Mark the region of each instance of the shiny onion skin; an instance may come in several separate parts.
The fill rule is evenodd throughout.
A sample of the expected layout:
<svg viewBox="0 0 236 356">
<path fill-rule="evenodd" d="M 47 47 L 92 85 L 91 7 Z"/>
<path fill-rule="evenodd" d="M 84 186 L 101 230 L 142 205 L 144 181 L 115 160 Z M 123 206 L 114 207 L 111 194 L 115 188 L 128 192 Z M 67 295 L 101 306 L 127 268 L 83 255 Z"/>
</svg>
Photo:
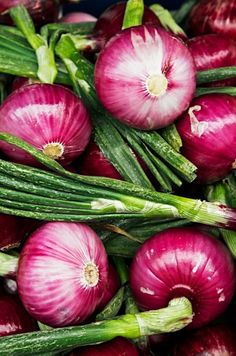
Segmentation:
<svg viewBox="0 0 236 356">
<path fill-rule="evenodd" d="M 139 356 L 139 352 L 131 341 L 126 339 L 122 337 L 118 337 L 108 342 L 103 343 L 98 345 L 89 346 L 81 348 L 75 349 L 75 350 L 71 352 L 69 356 L 112 356 Z"/>
<path fill-rule="evenodd" d="M 202 355 L 213 356 L 235 356 L 236 354 L 236 329 L 227 325 L 216 325 L 202 328 L 191 333 L 187 334 L 180 339 L 175 346 L 173 351 L 172 356 L 198 356 Z"/>
<path fill-rule="evenodd" d="M 79 223 L 49 222 L 40 227 L 28 238 L 20 255 L 17 277 L 18 289 L 20 297 L 27 311 L 36 319 L 48 325 L 56 327 L 79 324 L 92 315 L 103 296 L 108 274 L 108 262 L 106 253 L 102 242 L 93 230 L 85 224 Z"/>
<path fill-rule="evenodd" d="M 150 130 L 164 127 L 172 123 L 188 106 L 195 92 L 195 67 L 192 56 L 186 45 L 179 39 L 160 27 L 148 26 L 143 25 L 124 30 L 112 38 L 106 45 L 98 57 L 95 67 L 95 86 L 99 97 L 105 108 L 119 120 L 128 125 L 143 130 Z"/>
<path fill-rule="evenodd" d="M 66 14 L 61 18 L 60 18 L 59 22 L 68 23 L 72 23 L 89 22 L 94 22 L 98 19 L 96 17 L 88 13 L 82 12 L 71 12 Z"/>
<path fill-rule="evenodd" d="M 95 38 L 97 38 L 101 48 L 102 48 L 108 40 L 119 32 L 122 28 L 123 20 L 126 6 L 126 2 L 117 2 L 106 9 L 99 17 L 95 25 L 94 34 Z M 144 11 L 143 20 L 142 24 L 148 24 L 153 25 L 160 26 L 161 24 L 158 18 L 152 10 L 145 6 Z"/>
<path fill-rule="evenodd" d="M 196 35 L 213 33 L 218 34 L 223 34 L 236 39 L 236 0 L 200 0 L 193 8 L 188 18 L 188 29 L 192 36 L 196 36 Z"/>
<path fill-rule="evenodd" d="M 225 94 L 209 94 L 200 96 L 192 101 L 187 112 L 182 115 L 176 123 L 177 129 L 181 137 L 183 143 L 182 150 L 183 155 L 189 159 L 197 168 L 197 178 L 198 182 L 203 184 L 217 181 L 224 178 L 235 167 L 236 161 L 236 97 Z"/>
<path fill-rule="evenodd" d="M 234 294 L 235 282 L 235 271 L 234 262 L 229 252 L 223 244 L 218 240 L 208 235 L 193 228 L 173 228 L 164 231 L 155 235 L 145 242 L 138 251 L 132 262 L 130 273 L 130 282 L 133 294 L 140 308 L 145 310 L 162 308 L 167 306 L 168 302 L 174 298 L 184 296 L 188 298 L 192 304 L 194 314 L 192 323 L 187 328 L 196 328 L 207 324 L 221 314 L 228 306 Z"/>
<path fill-rule="evenodd" d="M 235 41 L 228 37 L 224 35 L 214 34 L 207 34 L 194 37 L 190 39 L 186 42 L 191 53 L 194 59 L 197 71 L 205 70 L 222 67 L 233 66 L 236 64 L 236 37 Z M 207 86 L 236 86 L 236 78 L 229 79 L 208 83 Z"/>
<path fill-rule="evenodd" d="M 17 247 L 20 243 L 22 239 L 23 235 L 21 231 L 21 226 L 23 219 L 20 218 L 12 215 L 9 215 L 0 213 L 0 250 L 6 250 Z"/>
<path fill-rule="evenodd" d="M 109 264 L 107 283 L 105 287 L 103 296 L 96 310 L 96 312 L 102 311 L 113 297 L 118 290 L 120 286 L 120 280 L 118 274 L 116 270 L 110 262 Z"/>
<path fill-rule="evenodd" d="M 0 295 L 0 337 L 15 334 L 30 332 L 38 330 L 37 324 L 35 320 L 27 313 L 18 297 L 5 294 L 7 295 Z"/>
<path fill-rule="evenodd" d="M 92 129 L 89 115 L 87 110 L 80 99 L 70 90 L 62 86 L 47 84 L 37 84 L 23 86 L 9 95 L 0 108 L 0 131 L 7 132 L 21 138 L 53 158 L 57 159 L 62 165 L 66 165 L 70 163 L 82 153 L 89 141 Z M 22 150 L 1 141 L 0 148 L 12 161 L 32 165 L 38 165 L 38 162 L 30 155 Z"/>
<path fill-rule="evenodd" d="M 59 0 L 0 0 L 0 23 L 10 24 L 11 22 L 10 16 L 6 13 L 9 8 L 17 5 L 22 4 L 26 7 L 34 22 L 38 26 L 51 22 L 56 22 L 58 19 L 60 11 L 60 4 Z"/>
</svg>

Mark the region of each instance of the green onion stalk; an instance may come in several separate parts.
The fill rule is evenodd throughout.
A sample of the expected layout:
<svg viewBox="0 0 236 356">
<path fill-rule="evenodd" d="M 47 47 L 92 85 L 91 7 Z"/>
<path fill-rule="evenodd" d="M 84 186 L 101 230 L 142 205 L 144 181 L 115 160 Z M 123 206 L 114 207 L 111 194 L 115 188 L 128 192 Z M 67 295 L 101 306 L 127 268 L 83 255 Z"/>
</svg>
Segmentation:
<svg viewBox="0 0 236 356">
<path fill-rule="evenodd" d="M 205 187 L 205 192 L 206 198 L 210 201 L 221 203 L 231 207 L 236 207 L 236 180 L 233 172 L 221 181 L 217 182 L 213 184 L 210 184 Z M 236 257 L 236 231 L 227 229 L 220 228 L 219 230 L 220 234 L 223 238 L 228 248 L 232 254 L 235 259 Z"/>
<path fill-rule="evenodd" d="M 175 332 L 185 327 L 191 323 L 193 317 L 191 303 L 185 298 L 177 298 L 172 300 L 166 308 L 133 314 L 128 314 L 120 316 L 114 319 L 106 320 L 79 326 L 62 328 L 3 337 L 0 338 L 0 355 L 34 355 L 47 352 L 70 350 L 77 347 L 95 344 L 111 340 L 116 337 L 120 336 L 130 339 L 134 339 L 150 335 L 161 333 Z"/>
<path fill-rule="evenodd" d="M 57 162 L 26 142 L 12 135 L 5 133 L 0 133 L 0 139 L 16 146 L 31 154 L 38 161 L 54 172 L 53 173 L 40 169 L 0 160 L 1 199 L 0 212 L 43 220 L 60 221 L 93 221 L 128 218 L 158 218 L 162 220 L 166 218 L 185 219 L 190 221 L 209 225 L 235 229 L 236 221 L 236 210 L 220 204 L 182 197 L 166 193 L 162 193 L 146 189 L 131 183 L 114 179 L 81 175 L 68 171 Z M 33 195 L 35 200 L 32 207 Z M 45 197 L 48 198 L 45 204 Z"/>
</svg>

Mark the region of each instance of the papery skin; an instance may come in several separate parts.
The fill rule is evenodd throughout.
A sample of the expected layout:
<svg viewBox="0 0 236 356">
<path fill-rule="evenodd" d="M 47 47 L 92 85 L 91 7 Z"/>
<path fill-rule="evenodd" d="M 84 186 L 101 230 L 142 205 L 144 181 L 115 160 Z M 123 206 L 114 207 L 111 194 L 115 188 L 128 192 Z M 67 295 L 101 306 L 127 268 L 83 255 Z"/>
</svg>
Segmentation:
<svg viewBox="0 0 236 356">
<path fill-rule="evenodd" d="M 188 111 L 183 114 L 176 122 L 176 127 L 181 137 L 183 144 L 181 152 L 187 158 L 197 167 L 197 181 L 202 184 L 211 183 L 223 179 L 233 169 L 236 158 L 236 98 L 230 95 L 224 94 L 207 94 L 198 97 L 193 100 L 190 105 Z"/>
</svg>

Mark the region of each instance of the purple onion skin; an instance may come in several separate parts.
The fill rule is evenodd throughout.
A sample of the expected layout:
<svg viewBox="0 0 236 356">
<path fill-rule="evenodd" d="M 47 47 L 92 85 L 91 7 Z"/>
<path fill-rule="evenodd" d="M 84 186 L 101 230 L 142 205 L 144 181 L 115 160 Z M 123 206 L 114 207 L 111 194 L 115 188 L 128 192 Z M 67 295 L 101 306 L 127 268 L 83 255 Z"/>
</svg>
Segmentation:
<svg viewBox="0 0 236 356">
<path fill-rule="evenodd" d="M 139 356 L 139 352 L 138 351 L 132 342 L 122 337 L 118 337 L 108 342 L 103 343 L 98 345 L 83 347 L 84 348 L 79 348 L 71 352 L 69 356 L 112 356 Z"/>
<path fill-rule="evenodd" d="M 191 12 L 188 19 L 188 26 L 190 34 L 193 36 L 212 33 L 219 34 L 223 34 L 233 38 L 234 40 L 236 37 L 236 0 L 200 0 L 194 7 Z"/>
<path fill-rule="evenodd" d="M 195 65 L 191 54 L 186 45 L 179 39 L 160 27 L 142 25 L 124 30 L 111 38 L 99 55 L 95 65 L 95 85 L 99 98 L 106 109 L 116 118 L 126 124 L 133 127 L 144 130 L 151 130 L 164 127 L 175 121 L 187 108 L 194 95 L 196 82 L 195 79 Z"/>
<path fill-rule="evenodd" d="M 94 32 L 94 36 L 99 39 L 100 49 L 104 46 L 107 41 L 116 34 L 122 29 L 123 20 L 126 6 L 126 2 L 117 2 L 106 9 L 99 17 L 95 25 Z M 158 18 L 152 10 L 145 6 L 143 18 L 143 24 L 148 24 L 152 25 L 161 26 L 161 24 Z"/>
<path fill-rule="evenodd" d="M 77 325 L 90 317 L 100 303 L 103 296 L 108 276 L 108 262 L 105 249 L 100 239 L 92 229 L 85 224 L 75 223 L 53 222 L 49 222 L 38 228 L 27 240 L 20 255 L 17 277 L 18 289 L 20 297 L 26 309 L 32 317 L 48 325 L 56 327 L 71 325 Z"/>
<path fill-rule="evenodd" d="M 200 96 L 192 101 L 187 112 L 182 115 L 176 123 L 177 129 L 183 141 L 182 153 L 197 167 L 197 181 L 202 184 L 215 182 L 224 178 L 231 171 L 235 164 L 236 156 L 236 98 L 226 94 L 210 94 Z"/>
<path fill-rule="evenodd" d="M 50 22 L 56 22 L 59 17 L 60 8 L 60 4 L 59 0 L 39 0 L 35 1 L 29 0 L 1 0 L 0 5 L 0 23 L 8 24 L 12 23 L 11 19 L 9 15 L 4 13 L 10 8 L 17 5 L 22 4 L 26 7 L 34 22 L 36 26 L 41 26 Z"/>
<path fill-rule="evenodd" d="M 116 270 L 110 262 L 109 264 L 108 274 L 107 283 L 104 292 L 104 294 L 96 310 L 96 312 L 102 311 L 109 302 L 113 297 L 118 290 L 120 286 L 120 280 L 118 274 Z"/>
<path fill-rule="evenodd" d="M 169 301 L 177 297 L 185 296 L 191 301 L 193 308 L 194 315 L 193 320 L 188 328 L 197 328 L 207 324 L 224 312 L 228 306 L 234 294 L 235 282 L 235 269 L 233 260 L 229 252 L 221 242 L 206 234 L 192 228 L 172 228 L 155 235 L 144 243 L 137 253 L 131 265 L 130 278 L 130 282 L 133 294 L 140 308 L 145 310 L 162 308 L 167 306 Z"/>
<path fill-rule="evenodd" d="M 90 118 L 87 110 L 82 102 L 71 90 L 59 85 L 43 84 L 36 83 L 31 85 L 24 85 L 9 95 L 4 102 L 0 109 L 0 131 L 7 132 L 12 134 L 26 141 L 40 150 L 44 149 L 45 145 L 55 142 L 60 144 L 64 149 L 58 160 L 62 165 L 66 165 L 70 163 L 80 155 L 84 150 L 89 141 L 92 129 Z M 25 164 L 37 166 L 39 164 L 31 155 L 4 142 L 0 142 L 0 150 L 13 161 Z"/>
<path fill-rule="evenodd" d="M 11 215 L 4 214 L 0 214 L 0 250 L 7 250 L 11 248 L 13 248 L 19 245 L 22 239 L 21 226 L 23 219 L 21 219 L 15 216 Z"/>
<path fill-rule="evenodd" d="M 212 69 L 221 67 L 234 66 L 236 63 L 236 42 L 232 39 L 224 35 L 214 34 L 207 34 L 205 35 L 201 35 L 190 39 L 186 42 L 191 53 L 194 59 L 197 71 Z M 229 79 L 213 82 L 206 86 L 236 86 L 236 78 Z"/>
<path fill-rule="evenodd" d="M 28 314 L 22 305 L 18 297 L 10 295 L 1 295 L 0 298 L 0 337 L 15 334 L 30 332 L 38 330 L 37 324 L 35 320 Z"/>
<path fill-rule="evenodd" d="M 88 13 L 80 12 L 71 12 L 69 13 L 68 13 L 61 18 L 59 22 L 68 23 L 72 23 L 89 22 L 93 22 L 97 21 L 97 18 L 94 16 Z"/>
<path fill-rule="evenodd" d="M 205 327 L 185 335 L 178 341 L 174 348 L 172 355 L 175 356 L 198 356 L 203 355 L 212 356 L 219 356 L 223 355 L 236 356 L 236 329 L 227 325 L 216 325 L 214 326 Z"/>
</svg>

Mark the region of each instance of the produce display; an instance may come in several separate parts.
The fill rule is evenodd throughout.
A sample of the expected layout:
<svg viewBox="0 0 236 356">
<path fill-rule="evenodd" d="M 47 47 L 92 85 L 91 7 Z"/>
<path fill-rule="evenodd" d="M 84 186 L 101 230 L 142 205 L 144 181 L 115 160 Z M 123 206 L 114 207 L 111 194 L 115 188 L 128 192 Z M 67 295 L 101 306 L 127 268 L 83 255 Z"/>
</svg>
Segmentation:
<svg viewBox="0 0 236 356">
<path fill-rule="evenodd" d="M 90 0 L 21 1 L 1 1 L 0 8 L 0 355 L 66 355 L 167 356 L 236 355 L 235 330 L 236 296 L 236 88 L 236 0 L 183 0 L 175 10 L 162 2 L 139 0 L 111 1 L 99 15 L 92 4 L 90 11 L 84 11 L 82 6 Z"/>
</svg>

